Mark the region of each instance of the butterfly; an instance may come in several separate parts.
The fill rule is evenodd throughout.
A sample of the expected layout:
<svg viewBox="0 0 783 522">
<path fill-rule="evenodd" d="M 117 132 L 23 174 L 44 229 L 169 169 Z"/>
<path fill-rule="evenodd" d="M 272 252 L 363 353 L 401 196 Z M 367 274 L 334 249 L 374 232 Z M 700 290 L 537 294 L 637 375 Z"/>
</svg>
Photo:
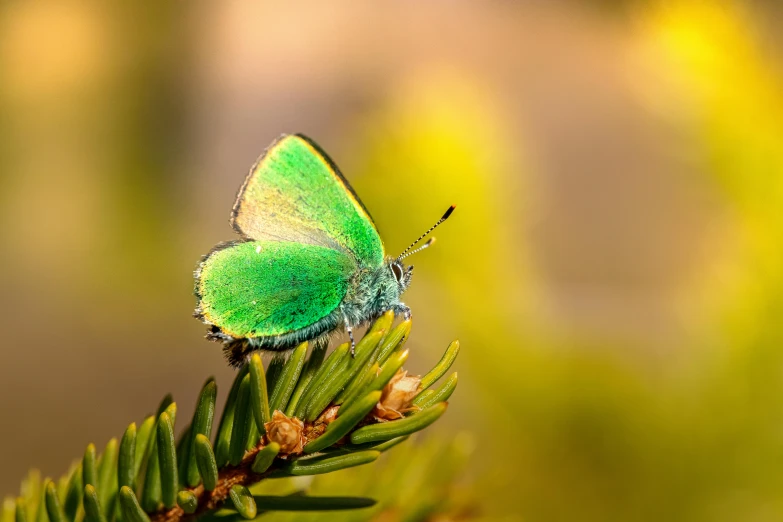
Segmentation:
<svg viewBox="0 0 783 522">
<path fill-rule="evenodd" d="M 198 303 L 194 316 L 210 326 L 206 338 L 223 343 L 227 359 L 234 366 L 240 366 L 254 350 L 285 351 L 307 341 L 326 343 L 330 334 L 344 326 L 354 347 L 353 330 L 390 310 L 407 318 L 411 316 L 410 308 L 401 301 L 401 296 L 411 283 L 413 265 L 405 266 L 402 259 L 431 245 L 434 237 L 417 249 L 411 249 L 450 216 L 456 206 L 451 206 L 439 220 L 397 257 L 387 256 L 378 231 L 369 213 L 334 163 L 316 143 L 301 134 L 282 136 L 272 143 L 253 166 L 240 189 L 229 220 L 239 239 L 219 244 L 202 258 L 194 274 Z"/>
</svg>

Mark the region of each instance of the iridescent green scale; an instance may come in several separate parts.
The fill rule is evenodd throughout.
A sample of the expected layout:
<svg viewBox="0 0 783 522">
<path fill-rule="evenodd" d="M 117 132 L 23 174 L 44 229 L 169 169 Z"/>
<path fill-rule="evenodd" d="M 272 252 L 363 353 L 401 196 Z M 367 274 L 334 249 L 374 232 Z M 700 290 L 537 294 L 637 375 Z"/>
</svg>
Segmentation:
<svg viewBox="0 0 783 522">
<path fill-rule="evenodd" d="M 347 291 L 349 279 L 355 268 L 353 259 L 345 253 L 316 245 L 273 241 L 248 241 L 218 250 L 208 257 L 202 265 L 200 291 L 202 298 L 202 312 L 209 322 L 220 326 L 224 333 L 239 338 L 278 335 L 307 327 L 336 309 Z"/>
</svg>

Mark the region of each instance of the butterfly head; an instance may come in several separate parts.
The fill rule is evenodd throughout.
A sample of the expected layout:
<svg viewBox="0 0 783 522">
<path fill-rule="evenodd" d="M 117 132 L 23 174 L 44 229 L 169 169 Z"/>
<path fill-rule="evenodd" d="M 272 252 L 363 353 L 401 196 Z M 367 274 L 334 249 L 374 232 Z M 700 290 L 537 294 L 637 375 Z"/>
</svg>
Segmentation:
<svg viewBox="0 0 783 522">
<path fill-rule="evenodd" d="M 391 272 L 399 287 L 400 293 L 402 293 L 410 284 L 412 276 L 413 265 L 406 265 L 401 262 L 399 258 L 391 260 L 389 264 L 389 269 Z"/>
</svg>

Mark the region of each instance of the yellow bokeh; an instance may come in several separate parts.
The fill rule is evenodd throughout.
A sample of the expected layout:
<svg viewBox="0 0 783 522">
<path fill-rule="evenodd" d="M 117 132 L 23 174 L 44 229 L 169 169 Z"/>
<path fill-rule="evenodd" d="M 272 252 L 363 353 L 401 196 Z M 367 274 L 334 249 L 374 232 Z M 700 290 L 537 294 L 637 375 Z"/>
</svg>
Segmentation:
<svg viewBox="0 0 783 522">
<path fill-rule="evenodd" d="M 399 253 L 455 203 L 456 213 L 437 230 L 435 246 L 406 259 L 417 266 L 405 300 L 413 310 L 410 371 L 428 369 L 454 337 L 460 337 L 459 382 L 447 415 L 429 430 L 428 448 L 452 439 L 476 441 L 459 486 L 476 515 L 488 520 L 687 521 L 779 520 L 783 515 L 783 97 L 777 5 L 759 2 L 676 0 L 647 2 L 388 4 L 359 6 L 345 0 L 329 6 L 243 3 L 104 6 L 98 3 L 10 3 L 0 8 L 0 231 L 4 262 L 0 277 L 0 325 L 5 333 L 0 368 L 0 418 L 8 428 L 0 434 L 1 490 L 11 496 L 28 466 L 56 477 L 91 439 L 100 443 L 149 412 L 164 393 L 173 392 L 185 417 L 205 376 L 215 374 L 222 394 L 233 376 L 216 344 L 203 341 L 204 327 L 193 319 L 192 269 L 213 244 L 234 238 L 227 221 L 236 190 L 262 148 L 283 132 L 304 132 L 330 153 L 373 215 L 389 254 Z M 395 462 L 393 450 L 384 466 L 312 486 L 332 494 L 402 466 L 418 478 L 401 495 L 414 495 L 427 471 L 455 469 L 437 462 Z"/>
</svg>

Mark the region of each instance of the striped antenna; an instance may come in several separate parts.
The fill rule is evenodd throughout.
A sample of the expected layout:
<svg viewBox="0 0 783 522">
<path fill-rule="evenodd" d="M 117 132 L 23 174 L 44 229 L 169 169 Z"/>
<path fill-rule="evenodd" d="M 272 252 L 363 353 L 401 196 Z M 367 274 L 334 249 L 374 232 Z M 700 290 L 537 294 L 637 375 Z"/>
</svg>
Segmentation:
<svg viewBox="0 0 783 522">
<path fill-rule="evenodd" d="M 399 261 L 429 247 L 430 246 L 435 242 L 436 238 L 432 237 L 423 245 L 422 246 L 403 255 L 401 255 L 396 259 Z"/>
<path fill-rule="evenodd" d="M 456 205 L 451 205 L 444 214 L 434 225 L 418 238 L 397 257 L 397 262 L 413 254 L 430 246 L 434 240 L 433 238 L 418 249 L 411 252 L 411 250 L 416 244 L 427 236 L 450 216 L 456 207 Z"/>
</svg>

